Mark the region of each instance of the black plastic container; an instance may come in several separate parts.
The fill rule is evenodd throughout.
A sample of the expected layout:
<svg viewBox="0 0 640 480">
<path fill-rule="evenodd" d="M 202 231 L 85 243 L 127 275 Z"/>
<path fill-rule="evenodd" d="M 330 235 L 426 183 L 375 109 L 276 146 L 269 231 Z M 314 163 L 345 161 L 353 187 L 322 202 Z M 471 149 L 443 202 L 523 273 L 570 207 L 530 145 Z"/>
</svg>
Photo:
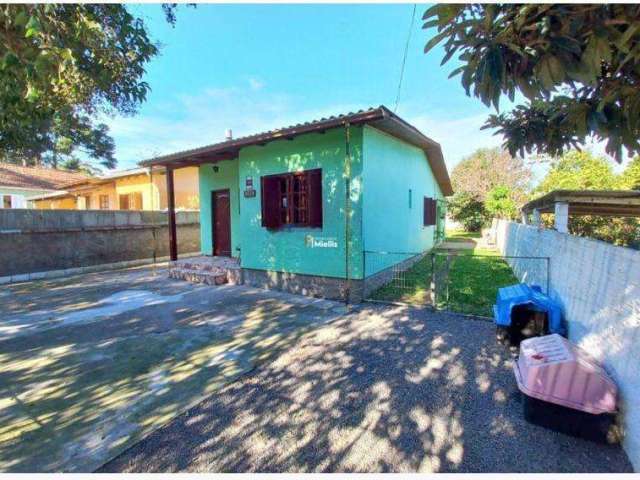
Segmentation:
<svg viewBox="0 0 640 480">
<path fill-rule="evenodd" d="M 600 443 L 619 443 L 615 419 L 616 415 L 612 413 L 592 414 L 541 400 L 522 393 L 523 410 L 525 419 L 530 423 L 562 433 Z"/>
</svg>

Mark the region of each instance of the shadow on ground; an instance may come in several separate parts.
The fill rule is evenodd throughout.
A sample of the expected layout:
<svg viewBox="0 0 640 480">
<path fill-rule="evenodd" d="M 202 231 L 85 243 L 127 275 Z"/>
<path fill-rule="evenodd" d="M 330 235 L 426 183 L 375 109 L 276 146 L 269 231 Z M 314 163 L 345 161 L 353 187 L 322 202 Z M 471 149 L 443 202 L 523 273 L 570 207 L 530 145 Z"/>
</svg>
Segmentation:
<svg viewBox="0 0 640 480">
<path fill-rule="evenodd" d="M 100 469 L 107 472 L 250 472 L 629 472 L 633 470 L 620 446 L 603 446 L 533 426 L 524 421 L 508 354 L 496 344 L 492 323 L 400 307 L 367 307 L 308 333 L 282 355 L 220 391 L 145 439 Z"/>
<path fill-rule="evenodd" d="M 191 406 L 290 346 L 305 331 L 338 317 L 345 309 L 339 304 L 238 286 L 210 287 L 169 280 L 164 269 L 157 272 L 144 268 L 114 272 L 106 272 L 53 281 L 32 282 L 5 287 L 0 304 L 0 471 L 25 472 L 56 471 L 91 471 Z"/>
</svg>

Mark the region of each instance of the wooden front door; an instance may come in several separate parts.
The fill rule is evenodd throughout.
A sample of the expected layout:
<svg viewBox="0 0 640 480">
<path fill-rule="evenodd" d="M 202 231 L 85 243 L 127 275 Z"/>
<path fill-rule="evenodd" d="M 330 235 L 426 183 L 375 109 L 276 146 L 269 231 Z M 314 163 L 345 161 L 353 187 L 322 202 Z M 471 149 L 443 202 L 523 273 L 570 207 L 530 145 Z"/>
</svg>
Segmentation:
<svg viewBox="0 0 640 480">
<path fill-rule="evenodd" d="M 231 242 L 230 219 L 230 192 L 227 188 L 226 190 L 212 191 L 212 203 L 213 245 L 213 254 L 217 256 L 231 256 Z"/>
</svg>

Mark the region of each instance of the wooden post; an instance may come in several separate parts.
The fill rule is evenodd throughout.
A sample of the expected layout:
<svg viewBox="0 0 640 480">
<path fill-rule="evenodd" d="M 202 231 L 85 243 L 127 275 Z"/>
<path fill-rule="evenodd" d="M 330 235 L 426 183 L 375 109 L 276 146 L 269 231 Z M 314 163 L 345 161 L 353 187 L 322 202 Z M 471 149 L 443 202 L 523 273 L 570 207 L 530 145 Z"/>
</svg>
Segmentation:
<svg viewBox="0 0 640 480">
<path fill-rule="evenodd" d="M 173 169 L 169 167 L 166 167 L 167 196 L 168 204 L 168 213 L 169 235 L 169 241 L 170 261 L 176 261 L 178 257 L 177 254 L 177 238 L 176 227 L 175 208 L 174 185 Z"/>
</svg>

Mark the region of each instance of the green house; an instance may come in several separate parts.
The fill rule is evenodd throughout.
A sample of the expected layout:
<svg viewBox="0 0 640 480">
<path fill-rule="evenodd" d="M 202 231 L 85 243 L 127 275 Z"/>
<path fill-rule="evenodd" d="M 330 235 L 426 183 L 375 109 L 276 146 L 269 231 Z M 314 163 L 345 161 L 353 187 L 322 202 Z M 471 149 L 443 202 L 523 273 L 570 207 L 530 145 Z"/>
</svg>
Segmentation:
<svg viewBox="0 0 640 480">
<path fill-rule="evenodd" d="M 145 165 L 164 165 L 167 169 L 168 192 L 172 192 L 172 170 L 188 166 L 199 165 L 201 248 L 203 255 L 236 257 L 239 261 L 243 284 L 274 288 L 323 297 L 358 300 L 370 290 L 384 282 L 394 265 L 410 265 L 444 237 L 444 197 L 452 194 L 452 187 L 439 145 L 385 107 L 381 107 L 319 120 L 224 142 L 147 161 Z M 175 232 L 172 237 L 172 256 L 175 257 Z"/>
</svg>

